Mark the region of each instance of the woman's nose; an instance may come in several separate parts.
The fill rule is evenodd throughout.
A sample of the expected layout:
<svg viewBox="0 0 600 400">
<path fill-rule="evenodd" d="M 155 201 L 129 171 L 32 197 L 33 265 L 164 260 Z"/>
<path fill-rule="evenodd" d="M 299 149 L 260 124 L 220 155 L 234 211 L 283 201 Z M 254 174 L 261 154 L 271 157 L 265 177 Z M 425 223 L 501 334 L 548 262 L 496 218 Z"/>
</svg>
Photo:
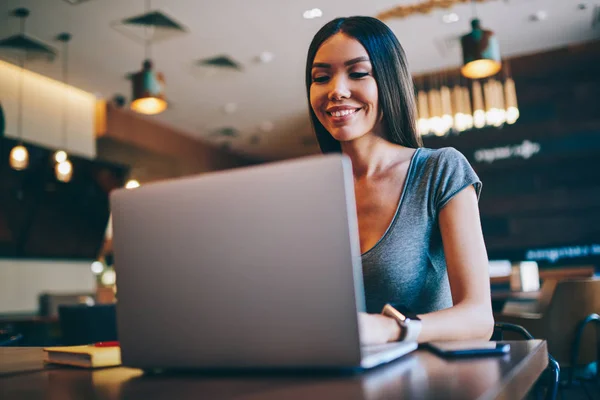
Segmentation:
<svg viewBox="0 0 600 400">
<path fill-rule="evenodd" d="M 331 85 L 328 97 L 329 97 L 329 100 L 339 100 L 343 98 L 350 98 L 350 91 L 346 80 L 342 77 L 339 78 L 335 78 L 331 79 L 330 84 Z"/>
</svg>

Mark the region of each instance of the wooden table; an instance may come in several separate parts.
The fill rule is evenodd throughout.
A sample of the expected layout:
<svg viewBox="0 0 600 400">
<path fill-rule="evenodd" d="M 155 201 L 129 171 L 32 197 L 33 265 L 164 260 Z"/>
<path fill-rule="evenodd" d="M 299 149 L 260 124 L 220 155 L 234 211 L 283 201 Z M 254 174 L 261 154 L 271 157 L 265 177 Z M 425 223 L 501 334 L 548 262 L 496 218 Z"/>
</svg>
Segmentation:
<svg viewBox="0 0 600 400">
<path fill-rule="evenodd" d="M 457 360 L 443 360 L 425 350 L 419 350 L 394 362 L 367 372 L 351 375 L 329 374 L 222 374 L 205 374 L 144 375 L 140 370 L 125 368 L 112 368 L 93 371 L 67 368 L 56 368 L 39 371 L 0 376 L 0 400 L 55 399 L 65 400 L 78 399 L 145 399 L 242 399 L 246 400 L 265 399 L 459 399 L 519 399 L 526 395 L 547 365 L 548 359 L 546 341 L 511 341 L 511 352 L 507 356 Z M 0 348 L 0 362 L 6 362 L 10 356 L 6 348 Z M 29 356 L 37 354 L 42 357 L 41 348 L 28 348 Z"/>
</svg>

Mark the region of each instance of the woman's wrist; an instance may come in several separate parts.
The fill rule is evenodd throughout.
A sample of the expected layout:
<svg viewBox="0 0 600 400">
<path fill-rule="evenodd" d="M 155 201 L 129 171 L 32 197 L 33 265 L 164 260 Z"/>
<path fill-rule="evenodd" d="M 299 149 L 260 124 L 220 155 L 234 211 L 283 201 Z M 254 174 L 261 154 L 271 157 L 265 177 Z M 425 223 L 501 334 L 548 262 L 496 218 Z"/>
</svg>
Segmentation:
<svg viewBox="0 0 600 400">
<path fill-rule="evenodd" d="M 388 338 L 387 342 L 395 342 L 400 340 L 401 334 L 401 328 L 397 322 L 397 321 L 391 318 L 384 316 L 382 317 L 385 318 L 386 322 L 386 329 L 388 333 Z"/>
</svg>

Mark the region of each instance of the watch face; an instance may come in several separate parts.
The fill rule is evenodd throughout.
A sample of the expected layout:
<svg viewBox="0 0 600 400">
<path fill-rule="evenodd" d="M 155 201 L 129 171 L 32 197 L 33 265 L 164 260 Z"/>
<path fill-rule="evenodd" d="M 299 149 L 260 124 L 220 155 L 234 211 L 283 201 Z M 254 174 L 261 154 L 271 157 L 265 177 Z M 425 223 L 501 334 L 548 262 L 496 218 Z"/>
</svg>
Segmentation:
<svg viewBox="0 0 600 400">
<path fill-rule="evenodd" d="M 387 314 L 400 322 L 402 322 L 406 321 L 407 317 L 402 313 L 390 305 L 388 305 L 390 304 L 386 305 L 384 309 L 386 315 Z"/>
<path fill-rule="evenodd" d="M 402 322 L 406 321 L 407 320 L 420 320 L 416 314 L 406 312 L 402 312 L 392 306 L 388 304 L 384 307 L 385 312 L 390 316 L 392 316 L 396 319 Z"/>
<path fill-rule="evenodd" d="M 402 313 L 400 311 L 396 311 L 398 316 L 399 317 L 401 321 L 406 321 L 407 317 Z"/>
</svg>

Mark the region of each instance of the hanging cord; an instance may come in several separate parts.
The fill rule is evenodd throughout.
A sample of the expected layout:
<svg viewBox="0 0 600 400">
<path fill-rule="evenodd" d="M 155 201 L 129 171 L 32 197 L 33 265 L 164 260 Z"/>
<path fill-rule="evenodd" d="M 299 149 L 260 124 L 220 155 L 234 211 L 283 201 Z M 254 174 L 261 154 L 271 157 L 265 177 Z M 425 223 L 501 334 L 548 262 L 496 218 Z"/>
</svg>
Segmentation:
<svg viewBox="0 0 600 400">
<path fill-rule="evenodd" d="M 20 55 L 19 66 L 20 64 L 20 72 L 18 88 L 18 94 L 19 98 L 18 107 L 18 135 L 19 143 L 23 142 L 22 141 L 22 132 L 23 112 L 22 108 L 23 97 L 24 75 L 25 59 L 27 55 L 27 50 L 24 50 Z M 20 25 L 21 35 L 25 35 L 25 20 L 29 13 L 25 10 L 17 10 L 17 16 L 21 18 Z"/>
<path fill-rule="evenodd" d="M 475 0 L 471 0 L 472 16 L 473 19 L 478 19 L 476 7 Z"/>
<path fill-rule="evenodd" d="M 150 36 L 148 32 L 149 28 L 148 25 L 144 25 L 145 46 L 145 60 L 150 60 L 151 58 Z M 147 15 L 150 11 L 151 7 L 151 0 L 146 0 L 146 13 Z"/>
<path fill-rule="evenodd" d="M 68 82 L 68 41 L 70 40 L 70 36 L 67 32 L 61 35 L 60 40 L 63 41 L 63 82 L 65 88 L 65 92 L 63 102 L 62 129 L 63 146 L 66 151 L 67 141 L 67 137 L 68 121 L 67 119 L 70 89 Z"/>
</svg>

